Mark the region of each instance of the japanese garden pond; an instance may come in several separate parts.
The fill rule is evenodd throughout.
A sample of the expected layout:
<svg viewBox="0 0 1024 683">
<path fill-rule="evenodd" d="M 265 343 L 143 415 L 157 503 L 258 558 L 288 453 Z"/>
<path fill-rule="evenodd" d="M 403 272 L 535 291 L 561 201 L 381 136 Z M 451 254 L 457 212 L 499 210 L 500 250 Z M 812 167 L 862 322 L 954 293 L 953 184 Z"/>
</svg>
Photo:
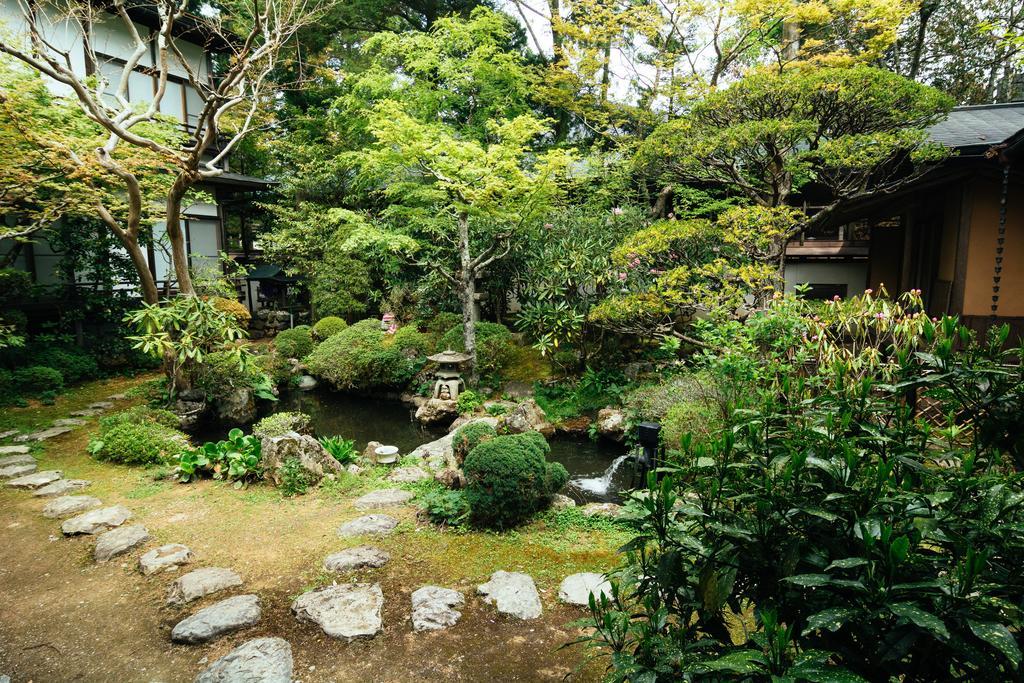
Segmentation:
<svg viewBox="0 0 1024 683">
<path fill-rule="evenodd" d="M 425 429 L 414 420 L 414 408 L 396 399 L 359 396 L 325 390 L 293 391 L 285 393 L 269 412 L 296 411 L 310 415 L 314 433 L 318 436 L 339 436 L 356 441 L 357 450 L 362 451 L 370 440 L 397 446 L 402 454 L 409 453 L 418 446 L 438 438 L 445 433 Z M 571 479 L 562 492 L 580 503 L 595 502 L 619 502 L 622 490 L 631 486 L 633 469 L 623 446 L 606 442 L 565 436 L 557 436 L 549 440 L 551 451 L 549 458 L 564 465 Z M 196 441 L 223 439 L 222 430 L 204 430 L 195 434 Z"/>
</svg>

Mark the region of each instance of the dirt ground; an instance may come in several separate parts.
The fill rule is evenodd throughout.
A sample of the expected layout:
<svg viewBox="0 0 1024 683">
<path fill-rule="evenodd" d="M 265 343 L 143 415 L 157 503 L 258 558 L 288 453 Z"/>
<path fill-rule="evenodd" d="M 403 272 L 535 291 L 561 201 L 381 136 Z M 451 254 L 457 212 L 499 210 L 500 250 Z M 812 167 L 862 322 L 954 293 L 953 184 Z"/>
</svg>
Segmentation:
<svg viewBox="0 0 1024 683">
<path fill-rule="evenodd" d="M 580 648 L 559 649 L 581 632 L 574 624 L 585 612 L 557 603 L 558 583 L 571 572 L 607 570 L 616 563 L 614 549 L 622 539 L 604 531 L 549 528 L 538 522 L 516 533 L 494 534 L 442 531 L 418 521 L 412 506 L 395 513 L 402 521 L 396 534 L 371 542 L 392 554 L 385 567 L 336 577 L 320 569 L 325 555 L 368 540 L 338 538 L 334 529 L 360 514 L 350 503 L 361 491 L 334 497 L 317 493 L 290 499 L 263 485 L 240 491 L 217 481 L 186 485 L 154 480 L 152 472 L 94 462 L 84 452 L 94 423 L 48 442 L 35 453 L 42 469 L 62 469 L 67 477 L 92 479 L 93 485 L 83 493 L 128 506 L 154 537 L 147 547 L 173 542 L 186 543 L 197 555 L 193 566 L 233 567 L 246 580 L 239 592 L 259 594 L 264 616 L 258 625 L 202 646 L 171 645 L 169 631 L 183 617 L 228 595 L 219 593 L 181 608 L 165 605 L 166 589 L 180 572 L 143 577 L 137 570 L 138 551 L 98 566 L 91 560 L 93 538 L 62 538 L 58 521 L 40 516 L 45 501 L 8 488 L 0 491 L 0 674 L 10 674 L 13 683 L 78 681 L 167 683 L 190 680 L 210 662 L 244 641 L 259 636 L 281 636 L 292 643 L 296 680 L 305 683 L 336 681 L 519 681 L 600 680 L 601 667 L 594 662 L 578 671 L 584 655 Z M 289 612 L 292 600 L 307 589 L 334 581 L 379 581 L 385 597 L 383 632 L 374 638 L 347 643 L 326 637 L 315 625 L 299 623 Z M 501 616 L 475 596 L 475 587 L 497 569 L 528 571 L 538 584 L 544 606 L 544 617 L 529 622 Z M 452 629 L 430 633 L 412 632 L 410 592 L 425 584 L 458 588 L 466 597 L 462 620 Z M 2 424 L 44 424 L 98 398 L 120 391 L 133 382 L 123 381 L 88 387 L 60 399 L 57 406 L 16 410 L 0 419 Z"/>
</svg>

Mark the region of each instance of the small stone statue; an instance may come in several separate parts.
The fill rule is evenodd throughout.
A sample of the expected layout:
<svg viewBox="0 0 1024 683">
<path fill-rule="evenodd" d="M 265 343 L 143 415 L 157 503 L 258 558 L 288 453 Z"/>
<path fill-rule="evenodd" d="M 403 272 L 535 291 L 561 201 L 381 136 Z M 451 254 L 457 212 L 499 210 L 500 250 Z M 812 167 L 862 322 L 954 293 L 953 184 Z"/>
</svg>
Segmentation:
<svg viewBox="0 0 1024 683">
<path fill-rule="evenodd" d="M 439 394 L 438 398 L 441 400 L 451 400 L 451 395 L 449 386 L 446 384 L 442 384 L 439 390 Z"/>
</svg>

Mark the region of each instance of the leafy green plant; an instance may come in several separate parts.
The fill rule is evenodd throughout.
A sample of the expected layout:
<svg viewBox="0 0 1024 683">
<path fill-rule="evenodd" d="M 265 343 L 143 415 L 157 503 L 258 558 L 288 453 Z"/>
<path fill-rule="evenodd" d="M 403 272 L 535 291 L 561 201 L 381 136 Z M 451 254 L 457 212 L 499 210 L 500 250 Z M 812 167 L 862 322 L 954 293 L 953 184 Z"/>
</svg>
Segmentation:
<svg viewBox="0 0 1024 683">
<path fill-rule="evenodd" d="M 332 436 L 330 437 L 321 437 L 319 441 L 326 451 L 340 463 L 344 465 L 352 463 L 357 459 L 359 454 L 356 450 L 354 440 L 347 440 L 339 436 Z"/>
<path fill-rule="evenodd" d="M 452 440 L 453 457 L 457 463 L 462 464 L 469 453 L 480 444 L 498 436 L 495 428 L 486 422 L 472 422 L 458 428 L 453 435 Z"/>
<path fill-rule="evenodd" d="M 99 433 L 89 442 L 87 449 L 91 456 L 98 460 L 130 465 L 162 464 L 171 460 L 189 443 L 187 437 L 176 428 L 177 418 L 171 414 L 173 422 L 164 415 L 168 411 L 158 411 L 141 406 L 101 419 Z"/>
<path fill-rule="evenodd" d="M 611 596 L 591 604 L 594 633 L 582 640 L 613 656 L 612 680 L 1016 680 L 1020 673 L 1023 586 L 1015 569 L 1024 561 L 1024 476 L 1007 467 L 1020 439 L 1005 416 L 1020 413 L 1024 373 L 1006 361 L 1024 354 L 1024 349 L 1003 352 L 1004 329 L 980 344 L 952 317 L 934 323 L 921 312 L 918 292 L 895 300 L 868 294 L 819 306 L 795 299 L 776 303 L 783 322 L 803 329 L 786 339 L 788 353 L 763 353 L 761 343 L 780 351 L 781 336 L 752 343 L 746 363 L 737 363 L 735 347 L 721 349 L 726 372 L 745 367 L 760 379 L 753 396 L 729 417 L 732 427 L 706 439 L 682 438 L 683 456 L 649 478 L 648 491 L 632 495 L 629 505 L 634 532 Z M 925 402 L 947 416 L 946 425 L 935 426 L 914 409 Z M 735 639 L 737 621 L 743 623 L 746 637 Z"/>
<path fill-rule="evenodd" d="M 289 432 L 297 432 L 301 434 L 310 434 L 310 416 L 300 412 L 281 411 L 263 418 L 254 425 L 252 431 L 253 436 L 261 440 L 281 436 Z"/>
<path fill-rule="evenodd" d="M 486 322 L 475 322 L 477 360 L 476 368 L 481 377 L 493 379 L 500 376 L 502 371 L 512 359 L 514 348 L 513 336 L 508 328 L 498 323 Z M 461 324 L 451 328 L 442 336 L 438 345 L 440 349 L 451 349 L 457 351 L 464 351 L 463 326 Z"/>
<path fill-rule="evenodd" d="M 478 394 L 471 390 L 465 390 L 458 395 L 457 404 L 457 409 L 460 414 L 466 414 L 473 413 L 483 405 L 483 398 Z"/>
<path fill-rule="evenodd" d="M 509 409 L 506 405 L 499 403 L 492 403 L 485 406 L 485 411 L 489 416 L 497 417 L 508 413 Z"/>
<path fill-rule="evenodd" d="M 209 474 L 215 479 L 225 479 L 235 482 L 235 487 L 240 488 L 244 482 L 254 480 L 263 474 L 260 466 L 261 448 L 260 440 L 251 435 L 245 435 L 241 429 L 234 428 L 228 434 L 226 439 L 216 442 L 207 442 L 198 449 L 189 449 L 180 453 L 175 473 L 179 480 L 185 482 L 191 481 L 203 474 Z"/>
<path fill-rule="evenodd" d="M 423 364 L 423 359 L 407 357 L 400 348 L 389 341 L 386 334 L 381 330 L 379 320 L 367 319 L 356 323 L 329 338 L 318 346 L 307 358 L 306 363 L 311 373 L 324 379 L 340 389 L 362 389 L 386 387 L 403 387 L 409 383 Z"/>
<path fill-rule="evenodd" d="M 528 432 L 522 434 L 499 436 L 479 444 L 466 457 L 462 467 L 467 479 L 465 493 L 471 512 L 471 519 L 474 525 L 492 528 L 508 528 L 519 524 L 546 504 L 550 497 L 564 486 L 569 475 L 561 464 L 547 461 L 545 457 L 551 448 L 539 432 Z"/>
<path fill-rule="evenodd" d="M 465 525 L 471 511 L 465 493 L 457 490 L 446 490 L 440 491 L 432 490 L 420 497 L 419 502 L 422 509 L 431 522 L 441 526 L 460 527 Z"/>
<path fill-rule="evenodd" d="M 13 370 L 11 381 L 24 395 L 33 396 L 46 392 L 54 392 L 62 390 L 64 386 L 64 379 L 60 371 L 53 368 L 42 366 L 31 366 Z"/>
<path fill-rule="evenodd" d="M 290 497 L 298 495 L 303 495 L 308 491 L 310 484 L 309 476 L 307 471 L 302 465 L 301 461 L 297 458 L 288 458 L 282 464 L 280 489 L 282 494 L 286 497 Z"/>
</svg>

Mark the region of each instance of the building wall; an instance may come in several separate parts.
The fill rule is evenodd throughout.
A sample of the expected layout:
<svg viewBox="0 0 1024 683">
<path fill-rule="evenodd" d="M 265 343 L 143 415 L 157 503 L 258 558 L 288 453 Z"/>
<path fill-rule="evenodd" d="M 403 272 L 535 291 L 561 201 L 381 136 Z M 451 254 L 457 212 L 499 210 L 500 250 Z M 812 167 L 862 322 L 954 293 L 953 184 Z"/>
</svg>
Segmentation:
<svg viewBox="0 0 1024 683">
<path fill-rule="evenodd" d="M 826 284 L 831 285 L 846 284 L 848 296 L 862 293 L 866 286 L 868 274 L 868 265 L 866 261 L 851 262 L 829 261 L 820 262 L 790 262 L 786 264 L 785 271 L 786 292 L 792 292 L 797 284 Z"/>
<path fill-rule="evenodd" d="M 991 314 L 992 289 L 999 218 L 1000 183 L 991 180 L 977 179 L 970 184 L 970 236 L 967 256 L 963 315 L 986 316 Z M 1024 317 L 1024 194 L 1019 186 L 1012 186 L 1008 195 L 1005 247 L 1000 284 L 998 316 Z"/>
</svg>

